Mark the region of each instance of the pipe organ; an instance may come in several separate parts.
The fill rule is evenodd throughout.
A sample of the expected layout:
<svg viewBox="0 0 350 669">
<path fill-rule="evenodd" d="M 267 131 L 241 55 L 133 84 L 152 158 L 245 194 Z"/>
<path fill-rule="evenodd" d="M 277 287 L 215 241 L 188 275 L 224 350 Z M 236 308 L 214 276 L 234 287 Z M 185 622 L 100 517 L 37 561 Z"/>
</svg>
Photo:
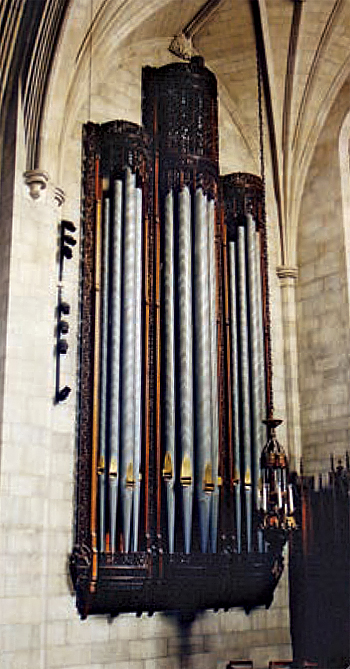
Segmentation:
<svg viewBox="0 0 350 669">
<path fill-rule="evenodd" d="M 173 610 L 192 611 L 205 608 L 269 605 L 282 568 L 281 542 L 266 541 L 260 517 L 265 494 L 260 472 L 260 455 L 267 438 L 263 420 L 269 416 L 272 400 L 265 229 L 263 215 L 263 187 L 260 177 L 242 173 L 220 176 L 218 166 L 217 80 L 197 56 L 189 62 L 142 70 L 142 128 L 125 120 L 84 126 L 83 199 L 83 229 L 78 437 L 76 543 L 70 563 L 80 615 L 103 612 Z"/>
</svg>

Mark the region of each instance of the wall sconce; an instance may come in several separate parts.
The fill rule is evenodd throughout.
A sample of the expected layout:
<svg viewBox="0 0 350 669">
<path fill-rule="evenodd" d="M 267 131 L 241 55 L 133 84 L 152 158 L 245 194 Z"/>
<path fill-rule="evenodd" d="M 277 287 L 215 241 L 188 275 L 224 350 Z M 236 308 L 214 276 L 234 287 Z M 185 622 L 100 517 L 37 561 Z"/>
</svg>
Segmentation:
<svg viewBox="0 0 350 669">
<path fill-rule="evenodd" d="M 72 259 L 73 252 L 72 247 L 76 246 L 76 239 L 70 233 L 74 233 L 76 230 L 76 226 L 70 221 L 66 220 L 62 220 L 61 223 L 60 249 L 59 262 L 59 280 L 62 281 L 63 266 L 64 258 L 68 259 Z"/>
</svg>

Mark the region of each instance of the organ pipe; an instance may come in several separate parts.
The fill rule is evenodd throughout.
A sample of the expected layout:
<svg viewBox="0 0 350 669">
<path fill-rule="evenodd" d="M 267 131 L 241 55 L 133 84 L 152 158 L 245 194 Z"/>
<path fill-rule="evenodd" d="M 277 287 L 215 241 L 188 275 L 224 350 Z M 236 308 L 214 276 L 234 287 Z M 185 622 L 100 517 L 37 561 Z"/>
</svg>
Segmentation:
<svg viewBox="0 0 350 669">
<path fill-rule="evenodd" d="M 135 207 L 136 211 L 135 248 L 135 328 L 135 371 L 134 394 L 134 454 L 133 467 L 135 480 L 133 494 L 133 544 L 132 549 L 135 553 L 138 549 L 139 522 L 140 508 L 140 490 L 141 446 L 142 432 L 141 413 L 142 373 L 142 191 L 139 186 L 136 190 Z"/>
<path fill-rule="evenodd" d="M 258 329 L 258 354 L 260 363 L 259 368 L 259 386 L 261 413 L 261 421 L 260 428 L 261 434 L 260 439 L 261 447 L 265 443 L 266 435 L 266 429 L 262 421 L 267 415 L 266 390 L 264 356 L 264 338 L 263 315 L 261 269 L 260 233 L 257 230 L 256 235 L 256 242 L 255 246 L 256 252 L 256 265 L 257 295 L 258 307 L 257 311 L 258 321 L 257 325 Z"/>
<path fill-rule="evenodd" d="M 218 509 L 219 501 L 218 476 L 219 472 L 219 427 L 218 404 L 218 370 L 217 359 L 218 353 L 217 330 L 217 284 L 215 254 L 215 205 L 214 200 L 210 199 L 207 202 L 207 229 L 208 237 L 207 241 L 208 255 L 209 279 L 209 298 L 208 302 L 209 310 L 210 336 L 210 354 L 211 368 L 210 373 L 211 377 L 210 381 L 211 389 L 211 431 L 212 453 L 211 453 L 213 477 L 213 493 L 211 497 L 210 522 L 210 534 L 211 552 L 215 553 L 217 548 Z"/>
<path fill-rule="evenodd" d="M 150 551 L 150 520 L 149 507 L 150 497 L 149 493 L 150 483 L 150 430 L 151 418 L 149 409 L 150 401 L 151 382 L 150 375 L 150 326 L 151 314 L 152 292 L 152 279 L 150 271 L 151 243 L 150 223 L 146 204 L 143 202 L 144 220 L 144 251 L 143 255 L 144 271 L 144 385 L 144 400 L 143 404 L 144 412 L 144 440 L 143 444 L 144 456 L 144 528 L 147 550 Z"/>
<path fill-rule="evenodd" d="M 161 239 L 160 216 L 159 191 L 159 155 L 157 150 L 156 152 L 154 169 L 155 173 L 154 186 L 155 186 L 154 195 L 154 207 L 155 241 L 154 247 L 155 259 L 154 271 L 155 287 L 155 315 L 154 319 L 155 325 L 155 426 L 154 435 L 156 498 L 156 538 L 159 548 L 162 540 L 161 517 L 162 513 L 161 504 L 161 436 L 160 430 L 161 426 L 161 409 L 160 405 L 161 397 L 160 393 L 161 375 L 161 313 L 160 309 L 161 291 Z M 161 570 L 162 568 L 162 558 L 159 554 L 159 564 Z M 155 114 L 155 127 L 156 121 L 157 114 Z"/>
<path fill-rule="evenodd" d="M 248 331 L 247 306 L 246 266 L 245 255 L 245 229 L 242 225 L 238 227 L 238 267 L 239 283 L 238 292 L 239 296 L 240 342 L 241 385 L 242 399 L 242 410 L 244 461 L 244 483 L 246 506 L 246 527 L 247 549 L 250 553 L 252 537 L 251 535 L 252 509 L 251 489 L 252 485 L 251 472 L 251 418 L 250 395 L 249 368 Z"/>
<path fill-rule="evenodd" d="M 232 387 L 233 425 L 234 457 L 234 479 L 236 522 L 237 548 L 239 554 L 242 548 L 241 498 L 241 461 L 239 407 L 239 399 L 238 362 L 237 321 L 238 323 L 237 312 L 236 279 L 236 242 L 230 241 L 229 246 L 230 293 L 231 348 L 232 362 Z"/>
<path fill-rule="evenodd" d="M 125 553 L 130 551 L 131 515 L 133 491 L 135 486 L 133 457 L 134 453 L 134 408 L 135 374 L 134 326 L 135 314 L 135 201 L 135 176 L 127 167 L 125 182 L 125 203 L 123 271 L 122 307 L 122 349 L 121 368 L 122 372 L 121 385 L 121 490 L 124 546 Z"/>
<path fill-rule="evenodd" d="M 175 449 L 177 415 L 175 385 L 176 374 L 179 380 L 179 477 L 182 491 L 183 547 L 185 553 L 190 553 L 193 528 L 193 493 L 195 488 L 198 502 L 201 551 L 216 553 L 217 547 L 219 494 L 218 489 L 219 458 L 217 300 L 215 245 L 215 200 L 197 187 L 192 206 L 190 189 L 185 185 L 176 197 L 177 210 L 175 214 L 173 190 L 168 190 L 164 205 L 163 252 L 164 296 L 163 300 L 164 392 L 162 474 L 166 489 L 166 513 L 168 548 L 170 555 L 175 552 L 176 482 L 177 455 Z M 107 450 L 102 436 L 106 433 L 107 389 L 111 389 L 109 469 L 111 541 L 111 552 L 117 551 L 118 468 L 121 470 L 121 520 L 118 531 L 123 541 L 122 550 L 137 552 L 140 516 L 142 429 L 141 397 L 142 387 L 141 303 L 143 258 L 144 254 L 142 193 L 130 168 L 124 168 L 124 178 L 114 181 L 111 298 L 111 353 L 110 380 L 107 380 L 109 236 L 110 199 L 105 197 L 102 257 L 103 299 L 101 342 L 101 372 L 99 490 L 100 507 L 99 544 L 102 553 L 106 548 L 105 495 L 102 463 Z M 258 237 L 254 219 L 248 214 L 243 225 L 237 226 L 237 242 L 228 242 L 230 345 L 230 389 L 232 406 L 233 472 L 236 548 L 240 554 L 244 535 L 248 552 L 252 551 L 252 481 L 258 483 L 257 462 L 260 450 L 261 432 L 258 419 L 261 414 L 263 366 L 261 359 L 260 300 Z M 175 365 L 175 313 L 177 303 L 177 335 L 179 342 L 179 364 Z M 175 267 L 174 221 L 178 227 L 178 263 Z M 193 376 L 192 348 L 195 355 L 195 372 Z M 197 448 L 194 454 L 194 418 Z M 244 477 L 244 489 L 241 484 L 241 465 Z M 178 286 L 175 293 L 175 275 Z M 245 509 L 242 517 L 242 501 Z"/>
<path fill-rule="evenodd" d="M 109 475 L 110 521 L 111 527 L 111 546 L 112 554 L 116 549 L 116 531 L 119 473 L 119 463 L 120 397 L 120 336 L 121 314 L 121 272 L 122 250 L 122 230 L 123 184 L 121 179 L 114 181 L 114 205 L 112 247 L 112 269 L 111 288 L 112 296 L 111 304 L 112 308 L 111 321 L 111 370 L 110 393 L 110 452 Z"/>
<path fill-rule="evenodd" d="M 174 278 L 174 200 L 172 190 L 166 194 L 165 205 L 164 255 L 164 319 L 165 323 L 164 330 L 165 362 L 165 396 L 164 429 L 165 451 L 163 474 L 167 491 L 167 521 L 169 552 L 174 553 L 175 509 L 175 493 L 174 489 L 175 479 L 175 376 L 175 350 L 174 321 L 175 301 Z"/>
<path fill-rule="evenodd" d="M 223 479 L 221 493 L 221 515 L 220 522 L 222 535 L 225 539 L 228 531 L 232 537 L 235 524 L 233 506 L 234 502 L 233 497 L 234 475 L 233 476 L 234 458 L 233 442 L 232 395 L 232 372 L 231 347 L 230 304 L 229 279 L 230 268 L 229 245 L 227 238 L 227 226 L 224 221 L 224 211 L 222 206 L 220 214 L 221 220 L 222 248 L 223 297 L 225 328 L 225 338 L 224 345 L 225 349 L 224 360 L 220 361 L 225 371 L 226 391 L 226 432 L 227 452 L 223 445 L 223 440 L 220 435 L 220 468 Z M 220 415 L 220 430 L 219 434 L 222 435 L 223 427 L 223 413 L 221 410 Z M 229 514 L 223 513 L 224 507 L 225 502 L 230 510 Z"/>
<path fill-rule="evenodd" d="M 192 318 L 192 265 L 191 258 L 192 248 L 191 225 L 191 205 L 189 188 L 185 186 L 179 193 L 179 250 L 178 277 L 179 309 L 179 349 L 180 371 L 179 394 L 180 429 L 180 458 L 181 462 L 180 473 L 180 481 L 182 486 L 183 506 L 184 552 L 190 554 L 191 546 L 194 460 L 193 447 L 193 418 L 194 410 L 193 401 Z"/>
<path fill-rule="evenodd" d="M 248 280 L 249 302 L 250 332 L 251 371 L 252 399 L 252 423 L 253 445 L 253 470 L 254 498 L 257 505 L 259 503 L 258 494 L 259 466 L 260 452 L 264 444 L 260 443 L 261 425 L 262 420 L 260 403 L 261 399 L 260 394 L 260 368 L 261 360 L 259 357 L 259 342 L 258 311 L 260 306 L 258 298 L 257 285 L 256 247 L 256 225 L 252 216 L 249 212 L 246 217 L 248 262 L 247 268 Z"/>
<path fill-rule="evenodd" d="M 195 309 L 195 355 L 196 373 L 195 377 L 196 403 L 196 431 L 197 451 L 196 455 L 197 475 L 197 496 L 198 500 L 201 542 L 201 552 L 207 552 L 207 548 L 209 536 L 209 521 L 210 495 L 213 491 L 212 437 L 211 392 L 211 371 L 210 348 L 211 331 L 209 320 L 209 298 L 208 237 L 206 226 L 205 196 L 201 189 L 197 189 L 195 197 L 195 214 L 194 287 Z"/>
</svg>

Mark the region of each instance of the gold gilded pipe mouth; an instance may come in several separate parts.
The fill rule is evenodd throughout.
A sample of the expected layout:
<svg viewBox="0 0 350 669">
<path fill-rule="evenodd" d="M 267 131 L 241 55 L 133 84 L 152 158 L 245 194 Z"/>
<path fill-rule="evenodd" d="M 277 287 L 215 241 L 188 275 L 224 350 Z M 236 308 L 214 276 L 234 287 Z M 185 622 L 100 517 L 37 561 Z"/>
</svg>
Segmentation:
<svg viewBox="0 0 350 669">
<path fill-rule="evenodd" d="M 118 467 L 117 458 L 112 457 L 110 462 L 109 465 L 109 474 L 110 478 L 117 478 L 118 474 Z"/>
<path fill-rule="evenodd" d="M 173 468 L 171 455 L 168 451 L 165 455 L 163 473 L 162 471 L 164 480 L 168 481 L 172 479 L 173 477 Z"/>
<path fill-rule="evenodd" d="M 191 461 L 189 455 L 185 455 L 182 462 L 180 477 L 180 482 L 182 486 L 187 487 L 191 485 L 192 483 L 192 478 Z"/>
<path fill-rule="evenodd" d="M 133 470 L 133 463 L 131 462 L 130 461 L 127 467 L 126 480 L 126 488 L 129 489 L 133 489 L 135 486 L 135 482 Z"/>
<path fill-rule="evenodd" d="M 98 475 L 101 475 L 105 473 L 105 458 L 102 456 L 100 456 L 98 463 L 97 471 Z"/>
<path fill-rule="evenodd" d="M 248 468 L 245 474 L 245 481 L 244 479 L 245 486 L 250 486 L 252 485 L 251 474 L 250 470 Z"/>
<path fill-rule="evenodd" d="M 109 473 L 109 477 L 113 478 L 117 478 L 118 475 L 117 460 L 115 457 L 112 457 L 110 462 Z"/>
<path fill-rule="evenodd" d="M 211 463 L 207 463 L 205 467 L 205 471 L 203 483 L 203 488 L 204 492 L 211 494 L 215 489 L 215 484 L 213 480 L 212 471 L 212 467 Z"/>
</svg>

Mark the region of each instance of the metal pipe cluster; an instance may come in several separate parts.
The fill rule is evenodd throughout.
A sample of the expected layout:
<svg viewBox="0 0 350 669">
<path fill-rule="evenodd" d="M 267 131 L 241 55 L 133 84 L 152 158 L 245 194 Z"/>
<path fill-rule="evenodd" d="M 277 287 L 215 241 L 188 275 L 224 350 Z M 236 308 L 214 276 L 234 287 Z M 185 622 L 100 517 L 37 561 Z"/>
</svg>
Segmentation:
<svg viewBox="0 0 350 669">
<path fill-rule="evenodd" d="M 214 244 L 215 205 L 199 187 L 193 195 L 185 185 L 176 196 L 171 191 L 166 195 L 164 242 L 164 300 L 165 372 L 165 409 L 163 413 L 165 442 L 165 454 L 163 474 L 167 489 L 167 513 L 169 552 L 174 552 L 174 521 L 175 505 L 174 486 L 176 475 L 176 461 L 180 462 L 179 477 L 183 524 L 183 551 L 190 554 L 193 528 L 193 498 L 195 490 L 198 506 L 201 552 L 215 552 L 217 548 L 218 508 L 218 468 L 219 464 L 218 431 L 218 404 L 216 287 L 217 283 Z M 178 391 L 178 453 L 175 452 L 176 416 L 176 387 Z M 178 365 L 175 370 L 175 343 L 176 338 L 179 343 Z M 177 259 L 175 263 L 174 248 L 177 244 Z M 174 313 L 178 313 L 176 325 Z M 175 232 L 175 220 L 178 226 Z"/>
<path fill-rule="evenodd" d="M 177 192 L 170 190 L 165 197 L 162 210 L 162 276 L 161 346 L 163 351 L 161 372 L 163 393 L 161 400 L 162 444 L 162 488 L 166 492 L 161 503 L 166 526 L 166 550 L 171 554 L 178 550 L 187 554 L 192 553 L 194 526 L 198 528 L 200 552 L 216 553 L 218 545 L 220 486 L 218 358 L 218 270 L 216 258 L 216 225 L 215 202 L 199 187 L 193 193 L 187 185 Z M 131 170 L 125 167 L 123 177 L 114 181 L 113 190 L 105 193 L 103 203 L 101 257 L 101 341 L 99 432 L 99 547 L 101 552 L 136 552 L 139 548 L 142 448 L 142 276 L 144 271 L 143 242 L 142 193 Z M 234 521 L 237 552 L 253 550 L 253 514 L 258 495 L 260 453 L 263 446 L 264 432 L 261 425 L 266 405 L 265 399 L 259 237 L 254 219 L 249 214 L 238 228 L 236 238 L 228 242 L 228 296 L 230 329 L 233 468 Z M 177 528 L 178 508 L 182 519 L 182 529 Z"/>
<path fill-rule="evenodd" d="M 247 213 L 242 224 L 237 227 L 237 238 L 229 242 L 229 273 L 231 354 L 234 458 L 234 474 L 237 544 L 238 553 L 242 551 L 242 536 L 246 536 L 246 548 L 249 553 L 253 548 L 253 508 L 259 502 L 260 470 L 259 460 L 266 436 L 262 422 L 266 414 L 266 402 L 263 339 L 260 252 L 260 240 L 253 217 Z M 242 516 L 245 520 L 245 531 L 242 530 Z"/>
<path fill-rule="evenodd" d="M 180 425 L 179 429 L 180 437 L 180 481 L 182 488 L 183 506 L 184 552 L 189 553 L 191 549 L 193 489 L 194 454 L 194 427 L 193 420 L 194 410 L 193 387 L 193 335 L 192 312 L 192 236 L 191 213 L 191 198 L 189 189 L 185 187 L 179 194 L 178 199 L 179 221 L 178 238 L 178 274 L 177 278 L 178 286 L 179 336 L 179 364 L 180 368 L 179 383 L 179 405 Z"/>
<path fill-rule="evenodd" d="M 141 309 L 142 287 L 142 190 L 136 186 L 136 178 L 129 168 L 125 168 L 123 178 L 114 181 L 112 204 L 108 195 L 104 199 L 104 219 L 102 253 L 102 290 L 103 294 L 101 344 L 100 409 L 99 506 L 100 550 L 104 552 L 109 549 L 113 553 L 120 549 L 125 552 L 138 550 L 140 503 L 142 360 L 142 320 Z M 121 518 L 122 546 L 117 545 L 117 513 Z M 106 523 L 106 486 L 108 480 L 109 528 Z M 109 535 L 109 547 L 105 544 Z"/>
</svg>

